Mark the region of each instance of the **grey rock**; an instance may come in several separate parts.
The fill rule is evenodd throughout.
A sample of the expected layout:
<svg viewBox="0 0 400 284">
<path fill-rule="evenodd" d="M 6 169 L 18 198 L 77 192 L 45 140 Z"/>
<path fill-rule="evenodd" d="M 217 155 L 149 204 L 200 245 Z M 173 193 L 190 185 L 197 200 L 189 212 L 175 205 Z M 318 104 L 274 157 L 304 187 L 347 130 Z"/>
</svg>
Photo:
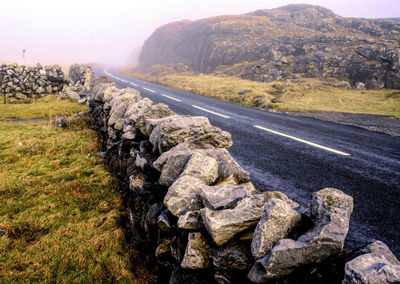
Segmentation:
<svg viewBox="0 0 400 284">
<path fill-rule="evenodd" d="M 200 195 L 202 199 L 204 205 L 213 210 L 232 208 L 236 205 L 238 201 L 253 194 L 258 192 L 258 191 L 251 182 L 243 184 L 237 185 L 218 185 L 210 187 L 203 187 Z"/>
<path fill-rule="evenodd" d="M 214 241 L 218 246 L 222 245 L 230 240 L 239 233 L 257 224 L 261 217 L 265 202 L 274 197 L 277 192 L 266 192 L 262 193 L 257 193 L 243 199 L 238 202 L 235 208 L 222 210 L 212 210 L 208 208 L 204 208 L 200 210 L 204 225 L 212 237 Z"/>
<path fill-rule="evenodd" d="M 112 108 L 110 113 L 110 117 L 108 121 L 108 125 L 111 126 L 112 126 L 116 123 L 118 119 L 122 119 L 128 106 L 128 103 L 126 102 L 121 102 L 117 104 L 115 104 Z"/>
<path fill-rule="evenodd" d="M 339 88 L 350 88 L 350 86 L 351 86 L 349 82 L 345 81 L 341 81 L 341 82 L 334 83 L 332 86 Z"/>
<path fill-rule="evenodd" d="M 146 130 L 146 120 L 149 119 L 157 119 L 170 116 L 177 115 L 166 105 L 161 103 L 156 105 L 152 105 L 148 108 L 146 108 L 143 114 L 137 117 L 136 118 L 135 122 L 136 124 L 136 128 L 144 134 L 144 135 L 148 135 L 147 131 Z"/>
<path fill-rule="evenodd" d="M 342 284 L 348 284 L 352 283 L 359 284 L 400 283 L 400 263 L 398 260 L 385 244 L 380 241 L 376 241 L 368 246 L 362 251 L 366 254 L 361 255 L 346 263 L 345 268 L 345 276 Z"/>
<path fill-rule="evenodd" d="M 163 167 L 161 173 L 159 182 L 161 186 L 162 185 L 169 186 L 173 184 L 179 177 L 182 173 L 187 163 L 191 157 L 191 155 L 183 154 L 179 155 L 178 153 L 177 155 L 171 156 L 167 161 Z M 157 160 L 156 162 L 152 164 L 157 168 Z"/>
<path fill-rule="evenodd" d="M 136 132 L 134 131 L 130 131 L 125 133 L 121 136 L 122 139 L 127 140 L 134 140 L 136 137 Z"/>
<path fill-rule="evenodd" d="M 150 231 L 152 227 L 156 227 L 155 226 L 158 222 L 159 216 L 162 210 L 163 206 L 161 203 L 156 203 L 152 205 L 151 205 L 148 211 L 147 212 L 145 219 L 144 226 L 145 231 L 148 232 Z"/>
<path fill-rule="evenodd" d="M 132 121 L 134 126 L 136 126 L 136 119 L 137 119 L 142 116 L 149 109 L 150 109 L 153 104 L 153 103 L 150 99 L 146 98 L 139 100 L 138 101 L 136 95 L 135 94 L 135 99 L 132 103 L 131 101 L 130 104 L 126 111 L 125 116 L 127 118 L 128 118 Z"/>
<path fill-rule="evenodd" d="M 381 80 L 372 79 L 372 80 L 367 81 L 366 84 L 366 88 L 370 90 L 377 90 L 381 89 L 385 87 L 385 83 Z"/>
<path fill-rule="evenodd" d="M 221 181 L 227 179 L 234 179 L 236 183 L 245 182 L 249 181 L 249 172 L 243 170 L 239 164 L 234 160 L 226 149 L 216 148 L 208 144 L 200 143 L 196 144 L 190 143 L 181 143 L 161 155 L 153 164 L 156 169 L 163 172 L 163 168 L 172 157 L 177 160 L 173 163 L 176 165 L 181 165 L 182 169 L 176 171 L 177 175 L 175 179 L 180 175 L 183 170 L 185 163 L 188 159 L 193 153 L 200 153 L 212 157 L 216 159 L 218 163 L 218 180 Z M 185 161 L 178 162 L 179 159 L 183 160 Z"/>
<path fill-rule="evenodd" d="M 22 100 L 27 99 L 27 95 L 21 94 L 23 93 L 16 93 L 14 97 L 17 99 L 18 99 Z"/>
<path fill-rule="evenodd" d="M 286 202 L 275 198 L 270 198 L 263 208 L 263 214 L 260 221 L 257 225 L 252 241 L 251 246 L 252 255 L 257 259 L 261 258 L 268 254 L 274 245 L 280 240 L 286 237 L 291 230 L 301 219 L 301 215 L 297 212 Z"/>
<path fill-rule="evenodd" d="M 212 251 L 211 247 L 209 245 L 205 239 L 200 232 L 191 232 L 188 236 L 188 242 L 183 259 L 181 263 L 181 267 L 185 269 L 205 269 L 209 267 L 211 263 L 210 255 Z"/>
<path fill-rule="evenodd" d="M 172 228 L 172 223 L 170 219 L 168 214 L 168 210 L 163 210 L 165 211 L 162 211 L 158 218 L 157 223 L 159 229 L 166 232 L 170 232 Z"/>
<path fill-rule="evenodd" d="M 278 98 L 275 98 L 270 101 L 273 103 L 282 103 L 282 100 Z"/>
<path fill-rule="evenodd" d="M 194 153 L 186 165 L 184 170 L 180 176 L 186 176 L 184 175 L 192 176 L 200 180 L 209 185 L 215 182 L 218 176 L 218 164 L 215 158 L 198 153 Z"/>
<path fill-rule="evenodd" d="M 173 215 L 178 217 L 190 211 L 195 211 L 201 209 L 201 200 L 199 196 L 202 187 L 205 186 L 203 182 L 195 177 L 187 176 L 182 176 L 171 185 L 164 199 L 164 204 Z"/>
<path fill-rule="evenodd" d="M 357 89 L 362 90 L 360 89 L 365 89 L 365 84 L 361 82 L 356 82 L 355 87 Z"/>
<path fill-rule="evenodd" d="M 41 86 L 37 88 L 36 93 L 38 94 L 42 94 L 46 92 L 44 88 Z"/>
<path fill-rule="evenodd" d="M 114 129 L 118 131 L 121 131 L 123 128 L 125 121 L 126 120 L 122 118 L 118 118 L 114 125 Z"/>
<path fill-rule="evenodd" d="M 189 211 L 184 214 L 180 216 L 179 217 L 177 222 L 178 228 L 182 229 L 193 230 L 197 230 L 203 227 L 202 219 L 200 215 L 199 211 Z"/>
<path fill-rule="evenodd" d="M 179 119 L 184 116 L 178 115 L 171 115 L 173 116 L 169 116 L 161 118 L 153 118 L 151 119 L 149 118 L 145 120 L 145 125 L 146 133 L 149 137 L 150 136 L 155 127 L 162 123 L 163 122 L 169 122 L 174 120 Z"/>
<path fill-rule="evenodd" d="M 353 198 L 336 189 L 331 188 L 327 188 L 313 194 L 313 196 L 310 208 L 310 212 L 315 224 L 313 228 L 301 236 L 296 241 L 289 239 L 282 239 L 276 244 L 268 255 L 261 259 L 257 260 L 248 275 L 248 278 L 255 283 L 262 283 L 272 279 L 280 278 L 293 272 L 300 267 L 309 264 L 319 263 L 334 254 L 341 253 L 349 227 L 350 216 L 353 210 Z"/>
<path fill-rule="evenodd" d="M 165 152 L 180 143 L 185 142 L 200 142 L 207 143 L 213 146 L 227 149 L 232 146 L 232 141 L 230 133 L 223 131 L 218 128 L 211 125 L 207 117 L 183 117 L 183 118 L 171 121 L 165 121 L 156 126 L 151 133 L 149 141 L 154 145 L 153 151 L 157 150 L 161 153 Z"/>
</svg>

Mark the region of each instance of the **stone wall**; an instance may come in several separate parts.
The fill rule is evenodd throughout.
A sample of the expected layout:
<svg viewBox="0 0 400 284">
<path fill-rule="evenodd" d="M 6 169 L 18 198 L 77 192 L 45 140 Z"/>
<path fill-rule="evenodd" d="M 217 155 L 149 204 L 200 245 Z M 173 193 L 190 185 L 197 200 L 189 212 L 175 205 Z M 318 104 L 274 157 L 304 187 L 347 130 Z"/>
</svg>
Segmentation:
<svg viewBox="0 0 400 284">
<path fill-rule="evenodd" d="M 68 85 L 65 86 L 63 90 L 60 94 L 61 98 L 68 98 L 76 101 L 80 103 L 84 103 L 87 101 L 87 97 L 91 91 L 92 87 L 92 83 L 94 79 L 94 73 L 91 67 L 87 65 L 79 64 L 72 64 L 69 69 L 69 78 Z"/>
<path fill-rule="evenodd" d="M 0 93 L 9 97 L 14 97 L 18 99 L 22 99 L 36 97 L 41 97 L 51 93 L 56 93 L 63 89 L 63 87 L 66 82 L 66 78 L 60 66 L 56 65 L 52 65 L 43 67 L 42 65 L 38 64 L 34 67 L 20 66 L 16 64 L 12 64 L 8 65 L 4 64 L 0 68 Z"/>
<path fill-rule="evenodd" d="M 85 93 L 89 93 L 91 88 L 91 82 L 94 78 L 94 73 L 91 67 L 87 65 L 79 64 L 74 64 L 70 66 L 69 71 L 69 77 L 73 83 L 69 85 L 71 85 L 77 88 L 77 92 L 80 94 Z"/>
<path fill-rule="evenodd" d="M 104 157 L 107 167 L 120 179 L 120 188 L 126 203 L 130 236 L 150 268 L 159 275 L 160 283 L 260 283 L 268 281 L 275 283 L 339 283 L 344 279 L 345 283 L 372 283 L 367 279 L 379 279 L 382 283 L 400 281 L 400 263 L 383 243 L 375 242 L 359 250 L 344 253 L 343 249 L 353 207 L 353 199 L 339 190 L 328 187 L 313 194 L 310 204 L 305 209 L 279 191 L 261 192 L 251 183 L 248 173 L 231 156 L 227 150 L 232 145 L 231 134 L 211 125 L 206 117 L 181 116 L 175 113 L 164 104 L 155 104 L 147 98 L 142 99 L 139 92 L 133 89 L 117 89 L 113 83 L 102 78 L 95 80 L 89 99 L 89 112 L 94 129 L 99 132 L 105 152 L 97 154 Z"/>
</svg>

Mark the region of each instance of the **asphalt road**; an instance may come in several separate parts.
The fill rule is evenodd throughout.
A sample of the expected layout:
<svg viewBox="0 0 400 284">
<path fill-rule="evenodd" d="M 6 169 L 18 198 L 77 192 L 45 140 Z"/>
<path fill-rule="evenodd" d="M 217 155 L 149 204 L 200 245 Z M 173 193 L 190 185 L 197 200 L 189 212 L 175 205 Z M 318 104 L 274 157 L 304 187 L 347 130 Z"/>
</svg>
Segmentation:
<svg viewBox="0 0 400 284">
<path fill-rule="evenodd" d="M 234 144 L 230 150 L 231 155 L 247 170 L 251 172 L 251 180 L 259 190 L 278 190 L 305 206 L 310 200 L 311 194 L 326 187 L 333 187 L 341 190 L 353 197 L 355 204 L 346 246 L 354 248 L 372 239 L 383 240 L 397 256 L 400 256 L 400 138 L 374 132 L 351 126 L 309 118 L 268 112 L 216 100 L 150 83 L 129 77 L 112 68 L 104 70 L 97 70 L 97 75 L 107 73 L 120 88 L 130 87 L 139 90 L 143 97 L 147 97 L 155 103 L 165 103 L 177 114 L 207 116 L 212 124 L 231 133 Z"/>
</svg>

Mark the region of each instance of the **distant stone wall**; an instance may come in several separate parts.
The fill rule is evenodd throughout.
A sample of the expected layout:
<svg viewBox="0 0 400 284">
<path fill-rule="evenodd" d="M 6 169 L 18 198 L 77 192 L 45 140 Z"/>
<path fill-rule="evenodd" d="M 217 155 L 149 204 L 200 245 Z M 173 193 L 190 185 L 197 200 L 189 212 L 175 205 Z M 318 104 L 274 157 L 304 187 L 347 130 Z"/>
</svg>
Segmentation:
<svg viewBox="0 0 400 284">
<path fill-rule="evenodd" d="M 68 85 L 64 87 L 63 91 L 60 94 L 61 98 L 68 98 L 76 101 L 80 103 L 85 103 L 89 94 L 91 90 L 94 78 L 94 73 L 91 67 L 87 65 L 79 64 L 74 64 L 70 66 L 69 71 Z"/>
<path fill-rule="evenodd" d="M 51 93 L 56 93 L 63 89 L 63 88 L 66 83 L 66 78 L 60 66 L 58 65 L 43 66 L 38 63 L 35 67 L 28 67 L 23 65 L 11 64 L 8 65 L 4 64 L 0 66 L 0 93 L 9 97 L 13 97 L 18 99 L 22 99 L 36 97 L 42 97 Z"/>
<path fill-rule="evenodd" d="M 76 90 L 74 90 L 80 94 L 86 93 L 89 93 L 91 88 L 91 82 L 94 78 L 94 73 L 91 67 L 87 65 L 79 64 L 74 64 L 70 66 L 69 71 L 69 78 L 71 79 L 72 83 L 72 87 L 76 87 Z"/>
<path fill-rule="evenodd" d="M 353 206 L 353 198 L 336 189 L 328 188 L 314 193 L 308 208 L 302 208 L 280 191 L 261 192 L 251 183 L 249 175 L 231 156 L 227 150 L 232 145 L 231 134 L 211 125 L 206 117 L 197 117 L 177 115 L 164 104 L 155 104 L 147 98 L 142 99 L 139 92 L 130 88 L 118 90 L 113 83 L 97 80 L 89 97 L 89 113 L 94 128 L 102 139 L 105 152 L 97 154 L 104 157 L 107 167 L 120 179 L 120 188 L 126 202 L 130 236 L 143 258 L 159 275 L 161 282 L 170 283 L 260 283 L 268 281 L 274 283 L 340 283 L 344 278 L 346 283 L 373 283 L 361 281 L 357 279 L 379 279 L 380 283 L 400 281 L 400 264 L 384 243 L 376 242 L 362 249 L 345 254 L 343 250 Z"/>
</svg>

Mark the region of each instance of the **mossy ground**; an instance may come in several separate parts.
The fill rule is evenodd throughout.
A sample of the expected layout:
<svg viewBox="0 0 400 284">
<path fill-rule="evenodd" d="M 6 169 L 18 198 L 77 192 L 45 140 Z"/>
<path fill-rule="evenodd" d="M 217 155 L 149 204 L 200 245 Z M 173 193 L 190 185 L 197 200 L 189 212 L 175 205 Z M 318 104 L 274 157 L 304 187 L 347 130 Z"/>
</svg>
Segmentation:
<svg viewBox="0 0 400 284">
<path fill-rule="evenodd" d="M 286 85 L 282 82 L 270 82 L 266 83 L 253 81 L 235 77 L 199 74 L 189 73 L 190 72 L 157 76 L 152 76 L 149 74 L 135 73 L 131 73 L 126 69 L 122 69 L 124 73 L 144 80 L 164 85 L 170 87 L 210 97 L 229 102 L 255 107 L 257 102 L 264 100 L 270 102 L 257 107 L 266 107 L 280 111 L 317 112 L 339 112 L 373 114 L 382 115 L 400 118 L 400 91 L 387 89 L 377 90 L 367 90 L 345 89 L 333 87 L 332 83 L 337 82 L 332 79 L 323 80 L 304 78 L 292 80 L 293 86 Z M 281 99 L 281 103 L 273 103 L 269 101 L 274 98 Z M 251 91 L 240 96 L 239 92 L 245 90 Z M 286 89 L 286 93 L 279 93 L 282 86 Z"/>
<path fill-rule="evenodd" d="M 20 282 L 29 283 L 35 282 L 86 283 L 100 282 L 145 283 L 152 280 L 141 267 L 133 265 L 135 253 L 126 241 L 122 224 L 123 214 L 122 202 L 117 181 L 104 167 L 101 158 L 89 155 L 100 151 L 96 133 L 88 128 L 87 118 L 79 118 L 76 122 L 65 129 L 55 128 L 51 122 L 22 122 L 0 121 L 0 199 L 2 203 L 0 207 L 0 231 L 5 233 L 0 239 L 0 283 Z M 61 101 L 52 97 L 47 97 L 28 104 L 20 104 L 0 105 L 0 120 L 12 117 L 16 119 L 37 119 L 48 118 L 56 114 L 73 113 L 88 107 L 67 101 Z M 133 272 L 141 270 L 141 274 Z"/>
</svg>

